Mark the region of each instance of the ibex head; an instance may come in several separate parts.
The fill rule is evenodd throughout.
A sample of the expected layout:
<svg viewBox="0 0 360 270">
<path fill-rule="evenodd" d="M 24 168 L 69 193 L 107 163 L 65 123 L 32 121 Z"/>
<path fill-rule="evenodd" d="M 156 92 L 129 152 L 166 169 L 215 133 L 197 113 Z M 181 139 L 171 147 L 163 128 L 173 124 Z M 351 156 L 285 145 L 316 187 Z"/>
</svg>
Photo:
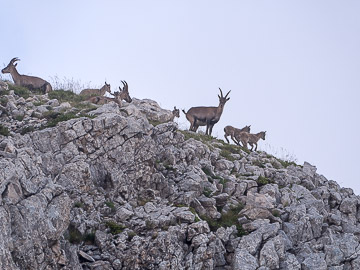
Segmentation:
<svg viewBox="0 0 360 270">
<path fill-rule="evenodd" d="M 174 106 L 174 110 L 172 112 L 174 116 L 174 117 L 178 117 L 179 119 L 180 115 L 180 110 L 175 107 L 177 106 Z"/>
<path fill-rule="evenodd" d="M 105 88 L 105 92 L 111 93 L 111 88 L 110 84 L 107 84 L 105 80 L 105 85 L 102 87 Z"/>
<path fill-rule="evenodd" d="M 20 61 L 21 60 L 16 57 L 12 59 L 8 65 L 8 66 L 3 69 L 2 68 L 2 72 L 3 74 L 8 73 L 10 73 L 16 68 L 17 64 L 18 63 L 14 64 L 16 61 Z"/>
<path fill-rule="evenodd" d="M 219 99 L 219 106 L 222 107 L 224 106 L 226 102 L 230 99 L 230 98 L 231 97 L 227 98 L 228 94 L 232 91 L 230 90 L 225 96 L 224 98 L 221 88 L 219 88 L 221 95 L 222 96 L 218 95 Z"/>
<path fill-rule="evenodd" d="M 123 88 L 119 87 L 121 98 L 122 99 L 129 103 L 133 102 L 132 101 L 131 97 L 130 97 L 128 89 L 128 85 L 126 81 L 121 81 L 123 85 Z"/>
</svg>

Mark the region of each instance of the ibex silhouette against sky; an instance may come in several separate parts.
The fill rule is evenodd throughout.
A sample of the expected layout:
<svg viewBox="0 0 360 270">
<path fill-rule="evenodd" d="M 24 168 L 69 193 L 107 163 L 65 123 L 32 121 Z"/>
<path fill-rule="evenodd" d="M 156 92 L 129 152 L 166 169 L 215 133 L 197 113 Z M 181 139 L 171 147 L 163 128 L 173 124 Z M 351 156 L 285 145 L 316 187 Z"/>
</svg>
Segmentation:
<svg viewBox="0 0 360 270">
<path fill-rule="evenodd" d="M 111 94 L 110 85 L 111 84 L 107 84 L 105 80 L 105 85 L 99 89 L 85 89 L 80 92 L 80 95 L 87 96 L 103 96 L 107 92 Z"/>
<path fill-rule="evenodd" d="M 175 117 L 178 117 L 179 119 L 180 115 L 180 110 L 175 107 L 177 106 L 174 106 L 174 108 L 172 112 L 172 117 L 171 115 L 170 121 L 174 121 Z"/>
<path fill-rule="evenodd" d="M 183 111 L 191 125 L 189 130 L 196 132 L 198 127 L 206 125 L 206 135 L 211 135 L 212 131 L 214 125 L 219 121 L 223 111 L 225 103 L 231 98 L 226 98 L 231 91 L 231 89 L 224 97 L 221 89 L 219 88 L 221 96 L 218 95 L 219 99 L 219 103 L 218 107 L 193 107 L 188 110 L 188 112 Z"/>
<path fill-rule="evenodd" d="M 121 81 L 123 84 L 123 88 L 119 87 L 120 91 L 117 91 L 113 93 L 109 92 L 114 98 L 107 97 L 102 95 L 98 96 L 93 96 L 88 99 L 89 102 L 100 105 L 108 103 L 112 101 L 116 102 L 119 106 L 122 106 L 122 100 L 124 100 L 131 104 L 132 100 L 129 94 L 128 87 L 128 85 L 126 81 Z"/>
<path fill-rule="evenodd" d="M 23 75 L 19 74 L 16 68 L 17 64 L 13 64 L 17 61 L 21 60 L 16 57 L 10 61 L 10 62 L 6 68 L 2 69 L 2 74 L 9 73 L 10 73 L 12 77 L 15 84 L 16 85 L 25 87 L 29 89 L 30 90 L 40 89 L 43 93 L 47 93 L 51 91 L 52 91 L 52 87 L 49 82 L 46 81 L 38 77 Z"/>
</svg>

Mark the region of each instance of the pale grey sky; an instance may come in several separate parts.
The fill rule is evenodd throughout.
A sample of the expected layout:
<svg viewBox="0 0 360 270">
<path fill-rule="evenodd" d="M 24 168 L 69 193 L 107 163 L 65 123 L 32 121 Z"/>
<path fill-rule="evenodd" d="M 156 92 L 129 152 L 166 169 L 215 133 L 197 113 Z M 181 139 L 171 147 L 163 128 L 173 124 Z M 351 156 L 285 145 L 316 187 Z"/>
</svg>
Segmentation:
<svg viewBox="0 0 360 270">
<path fill-rule="evenodd" d="M 112 1 L 108 0 L 42 1 L 12 0 L 1 3 L 0 23 L 2 29 L 0 38 L 1 50 L 0 64 L 7 65 L 11 58 L 19 57 L 18 71 L 22 74 L 32 74 L 48 80 L 54 76 L 72 78 L 98 85 L 102 85 L 106 79 L 115 91 L 122 79 L 128 81 L 131 97 L 155 99 L 164 108 L 172 109 L 174 105 L 187 110 L 193 106 L 218 106 L 218 86 L 225 92 L 232 90 L 220 121 L 214 127 L 213 135 L 223 138 L 223 127 L 229 124 L 238 127 L 251 124 L 252 132 L 267 131 L 268 138 L 260 143 L 260 149 L 277 151 L 279 155 L 289 153 L 297 158 L 299 164 L 307 161 L 317 166 L 318 172 L 346 187 L 352 187 L 358 195 L 360 191 L 359 155 L 360 111 L 360 1 L 317 1 L 170 1 Z M 183 114 L 179 120 L 180 127 L 189 127 Z"/>
</svg>

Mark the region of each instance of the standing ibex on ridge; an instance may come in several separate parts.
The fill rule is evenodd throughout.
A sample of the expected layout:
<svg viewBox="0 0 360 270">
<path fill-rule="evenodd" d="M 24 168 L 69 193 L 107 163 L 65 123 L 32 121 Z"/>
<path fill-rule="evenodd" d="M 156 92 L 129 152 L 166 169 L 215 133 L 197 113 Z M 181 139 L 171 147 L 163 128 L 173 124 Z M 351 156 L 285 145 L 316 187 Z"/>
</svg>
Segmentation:
<svg viewBox="0 0 360 270">
<path fill-rule="evenodd" d="M 227 137 L 228 136 L 230 136 L 232 140 L 235 144 L 240 145 L 239 143 L 240 142 L 235 139 L 235 134 L 242 132 L 250 132 L 250 129 L 251 125 L 243 127 L 242 129 L 239 129 L 229 125 L 224 128 L 224 132 L 225 132 L 224 136 L 228 144 L 229 143 L 230 143 Z"/>
<path fill-rule="evenodd" d="M 49 82 L 37 77 L 19 74 L 16 68 L 17 64 L 13 64 L 17 61 L 21 60 L 16 57 L 10 61 L 10 62 L 6 68 L 2 69 L 2 74 L 9 73 L 10 73 L 12 77 L 15 84 L 16 85 L 25 87 L 29 89 L 29 90 L 40 89 L 44 94 L 49 92 L 52 91 L 52 87 Z"/>
<path fill-rule="evenodd" d="M 219 103 L 218 107 L 193 107 L 188 110 L 188 112 L 183 111 L 186 116 L 187 120 L 191 123 L 190 130 L 196 132 L 198 127 L 206 125 L 206 135 L 211 135 L 213 126 L 219 121 L 223 111 L 225 103 L 231 98 L 226 98 L 231 91 L 231 89 L 224 97 L 221 89 L 219 88 L 221 95 L 222 96 L 218 95 L 219 99 Z"/>
<path fill-rule="evenodd" d="M 105 80 L 105 85 L 99 89 L 83 89 L 80 93 L 79 95 L 88 96 L 104 96 L 106 92 L 111 93 L 110 86 L 110 84 L 107 84 Z"/>
<path fill-rule="evenodd" d="M 245 132 L 241 132 L 235 135 L 236 140 L 241 141 L 244 147 L 248 150 L 247 145 L 249 143 L 251 147 L 251 151 L 253 150 L 253 146 L 255 143 L 255 151 L 257 151 L 257 142 L 258 142 L 260 138 L 264 140 L 265 140 L 266 132 L 267 131 L 263 131 L 256 134 L 252 134 Z"/>
</svg>

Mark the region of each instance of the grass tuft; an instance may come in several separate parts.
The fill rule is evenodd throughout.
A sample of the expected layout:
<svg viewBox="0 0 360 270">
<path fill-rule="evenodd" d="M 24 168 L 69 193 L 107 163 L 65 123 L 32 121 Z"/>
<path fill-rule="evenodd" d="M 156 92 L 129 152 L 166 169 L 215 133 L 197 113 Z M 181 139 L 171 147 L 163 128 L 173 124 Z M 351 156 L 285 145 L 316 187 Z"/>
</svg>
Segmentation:
<svg viewBox="0 0 360 270">
<path fill-rule="evenodd" d="M 106 224 L 105 225 L 110 229 L 110 233 L 114 235 L 121 233 L 126 227 L 113 221 L 108 221 L 104 223 Z"/>
</svg>

